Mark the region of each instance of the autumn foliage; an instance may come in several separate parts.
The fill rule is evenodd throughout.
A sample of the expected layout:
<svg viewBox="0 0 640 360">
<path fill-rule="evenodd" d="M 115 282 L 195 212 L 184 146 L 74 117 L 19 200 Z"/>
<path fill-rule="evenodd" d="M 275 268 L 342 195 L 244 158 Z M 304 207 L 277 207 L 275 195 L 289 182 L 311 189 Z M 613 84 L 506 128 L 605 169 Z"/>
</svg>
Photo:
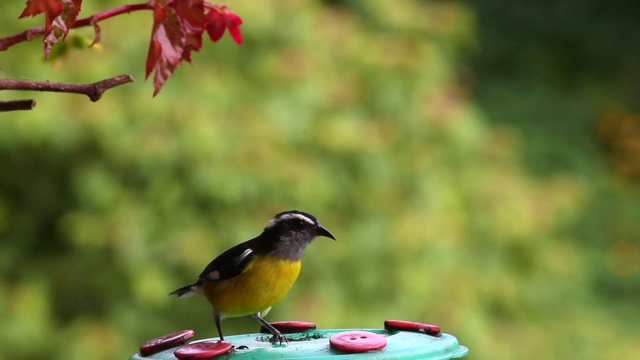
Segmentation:
<svg viewBox="0 0 640 360">
<path fill-rule="evenodd" d="M 153 0 L 143 3 L 126 5 L 78 20 L 82 5 L 82 0 L 27 0 L 26 6 L 19 18 L 44 14 L 45 19 L 43 38 L 45 57 L 49 57 L 54 46 L 65 39 L 71 28 L 83 26 L 94 26 L 96 35 L 94 42 L 100 42 L 100 31 L 99 22 L 114 16 L 139 10 L 151 10 L 154 18 L 153 27 L 146 64 L 146 78 L 154 72 L 154 97 L 180 64 L 184 61 L 191 62 L 191 52 L 201 50 L 203 34 L 207 33 L 211 41 L 215 42 L 219 40 L 227 29 L 235 42 L 241 44 L 243 40 L 240 28 L 242 19 L 225 6 L 212 4 L 201 0 Z"/>
</svg>

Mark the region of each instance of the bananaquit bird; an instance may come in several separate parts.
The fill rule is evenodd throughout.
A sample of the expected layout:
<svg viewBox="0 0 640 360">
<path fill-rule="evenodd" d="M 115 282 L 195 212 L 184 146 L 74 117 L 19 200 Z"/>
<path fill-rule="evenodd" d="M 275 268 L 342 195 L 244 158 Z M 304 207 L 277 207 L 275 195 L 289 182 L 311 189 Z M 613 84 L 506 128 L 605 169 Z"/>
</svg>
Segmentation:
<svg viewBox="0 0 640 360">
<path fill-rule="evenodd" d="M 251 315 L 269 330 L 272 335 L 271 342 L 285 340 L 280 332 L 263 319 L 272 306 L 280 301 L 288 292 L 297 278 L 301 268 L 301 256 L 304 249 L 319 235 L 336 240 L 333 234 L 319 223 L 313 215 L 298 211 L 287 211 L 276 215 L 259 236 L 230 248 L 207 265 L 195 283 L 176 290 L 169 294 L 182 298 L 197 294 L 205 296 L 213 307 L 213 314 L 220 340 L 224 340 L 220 321 L 227 317 L 235 317 Z"/>
</svg>

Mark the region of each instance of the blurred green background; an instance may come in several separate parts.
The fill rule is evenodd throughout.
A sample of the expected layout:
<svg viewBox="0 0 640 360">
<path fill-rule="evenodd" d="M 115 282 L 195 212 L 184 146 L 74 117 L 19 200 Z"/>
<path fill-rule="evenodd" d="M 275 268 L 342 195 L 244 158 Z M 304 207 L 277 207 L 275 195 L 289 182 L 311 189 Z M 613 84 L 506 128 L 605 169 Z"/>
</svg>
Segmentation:
<svg viewBox="0 0 640 360">
<path fill-rule="evenodd" d="M 633 359 L 640 351 L 640 43 L 640 2 L 573 0 L 557 2 L 373 0 L 237 0 L 227 4 L 244 19 L 245 44 L 237 47 L 228 36 L 195 54 L 193 66 L 183 65 L 155 99 L 151 83 L 142 81 L 152 14 L 141 11 L 102 22 L 102 51 L 76 51 L 53 64 L 43 63 L 41 41 L 26 42 L 0 54 L 0 76 L 22 79 L 87 82 L 130 72 L 138 81 L 108 91 L 97 104 L 77 95 L 2 91 L 2 99 L 37 98 L 36 110 L 0 114 L 0 359 L 126 359 L 146 339 L 191 327 L 199 338 L 216 336 L 209 306 L 203 298 L 177 300 L 166 293 L 193 281 L 209 260 L 230 246 L 258 234 L 275 213 L 293 208 L 313 213 L 339 238 L 336 243 L 319 238 L 305 253 L 303 271 L 293 291 L 267 316 L 270 321 L 293 319 L 314 321 L 322 328 L 381 327 L 384 319 L 397 318 L 438 324 L 470 348 L 472 359 Z M 1 37 L 41 24 L 41 18 L 18 20 L 24 1 L 3 4 Z M 226 334 L 257 331 L 257 324 L 250 318 L 225 320 Z M 85 0 L 83 16 L 125 3 Z M 91 36 L 89 28 L 75 32 Z"/>
</svg>

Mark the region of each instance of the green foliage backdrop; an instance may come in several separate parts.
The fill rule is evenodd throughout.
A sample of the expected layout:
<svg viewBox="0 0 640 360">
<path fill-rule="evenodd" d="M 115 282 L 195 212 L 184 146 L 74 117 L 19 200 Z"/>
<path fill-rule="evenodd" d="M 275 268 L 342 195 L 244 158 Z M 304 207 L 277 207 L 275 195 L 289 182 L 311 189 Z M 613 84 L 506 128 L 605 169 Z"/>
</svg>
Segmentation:
<svg viewBox="0 0 640 360">
<path fill-rule="evenodd" d="M 270 320 L 298 319 L 317 322 L 321 328 L 381 327 L 384 319 L 399 318 L 438 324 L 471 349 L 470 359 L 630 358 L 639 351 L 640 203 L 636 185 L 614 174 L 596 137 L 596 118 L 610 102 L 633 112 L 633 82 L 604 81 L 592 67 L 581 68 L 586 87 L 530 76 L 528 62 L 505 37 L 511 26 L 491 19 L 509 19 L 510 12 L 497 13 L 499 0 L 473 6 L 462 2 L 358 0 L 345 1 L 263 0 L 228 3 L 244 20 L 245 45 L 238 47 L 229 39 L 205 46 L 191 67 L 184 65 L 153 100 L 151 83 L 142 83 L 151 14 L 137 13 L 112 19 L 102 24 L 103 50 L 73 52 L 52 66 L 41 61 L 42 44 L 35 40 L 0 54 L 3 77 L 89 82 L 129 71 L 139 81 L 111 90 L 96 104 L 75 95 L 34 93 L 39 103 L 35 111 L 0 114 L 0 359 L 126 359 L 146 339 L 185 328 L 195 328 L 198 337 L 216 336 L 209 308 L 203 299 L 176 300 L 166 293 L 193 280 L 207 262 L 228 247 L 258 234 L 274 213 L 293 208 L 312 212 L 339 238 L 336 243 L 319 239 L 306 251 L 302 276 L 288 297 L 268 315 Z M 2 8 L 2 36 L 37 25 L 40 20 L 16 20 L 23 4 L 17 1 Z M 223 322 L 228 334 L 257 330 L 252 319 L 231 319 Z M 87 0 L 82 13 L 87 15 L 122 2 Z M 542 52 L 541 59 L 550 70 L 570 74 Z M 516 14 L 530 20 L 546 8 Z M 618 72 L 637 77 L 630 67 L 619 65 Z"/>
</svg>

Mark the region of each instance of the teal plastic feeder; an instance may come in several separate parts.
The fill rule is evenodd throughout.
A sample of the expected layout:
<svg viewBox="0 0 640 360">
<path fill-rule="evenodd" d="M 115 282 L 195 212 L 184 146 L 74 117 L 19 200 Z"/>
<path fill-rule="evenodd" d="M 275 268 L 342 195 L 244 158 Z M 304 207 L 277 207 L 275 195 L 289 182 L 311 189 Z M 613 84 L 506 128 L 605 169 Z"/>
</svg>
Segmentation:
<svg viewBox="0 0 640 360">
<path fill-rule="evenodd" d="M 454 336 L 441 332 L 438 326 L 428 324 L 397 320 L 386 320 L 383 329 L 349 329 L 317 330 L 313 323 L 295 321 L 270 323 L 286 336 L 287 341 L 281 343 L 270 343 L 271 335 L 263 328 L 260 333 L 224 337 L 228 342 L 215 339 L 206 339 L 188 342 L 194 335 L 193 330 L 186 330 L 150 340 L 142 345 L 139 352 L 130 357 L 130 360 L 159 360 L 232 359 L 236 360 L 275 359 L 328 359 L 334 357 L 345 359 L 360 359 L 376 357 L 374 359 L 420 359 L 443 360 L 460 358 L 468 354 L 468 349 L 460 344 Z"/>
</svg>

